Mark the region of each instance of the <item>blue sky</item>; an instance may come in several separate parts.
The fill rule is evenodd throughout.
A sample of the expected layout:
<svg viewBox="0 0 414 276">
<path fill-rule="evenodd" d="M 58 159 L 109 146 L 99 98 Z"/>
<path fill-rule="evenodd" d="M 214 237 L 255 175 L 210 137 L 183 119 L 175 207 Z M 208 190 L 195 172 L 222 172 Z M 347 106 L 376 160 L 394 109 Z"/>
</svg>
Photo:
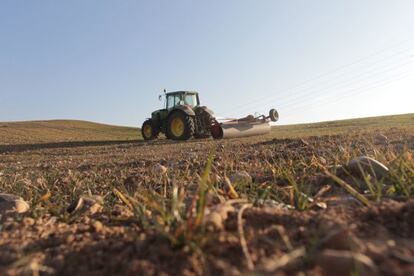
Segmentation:
<svg viewBox="0 0 414 276">
<path fill-rule="evenodd" d="M 112 124 L 138 126 L 152 111 L 161 107 L 158 97 L 162 90 L 198 90 L 201 94 L 202 102 L 222 117 L 234 117 L 256 112 L 266 112 L 274 106 L 279 110 L 282 124 L 328 120 L 366 116 L 414 112 L 414 1 L 358 0 L 301 0 L 278 1 L 274 0 L 178 1 L 108 1 L 102 0 L 46 1 L 1 0 L 0 5 L 0 121 L 51 119 L 82 119 Z"/>
</svg>

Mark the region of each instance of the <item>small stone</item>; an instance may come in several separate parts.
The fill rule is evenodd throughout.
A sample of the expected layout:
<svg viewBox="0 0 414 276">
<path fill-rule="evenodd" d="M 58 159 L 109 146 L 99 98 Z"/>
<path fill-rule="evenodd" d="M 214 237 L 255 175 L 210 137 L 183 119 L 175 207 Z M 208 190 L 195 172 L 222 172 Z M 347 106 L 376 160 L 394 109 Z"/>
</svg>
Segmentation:
<svg viewBox="0 0 414 276">
<path fill-rule="evenodd" d="M 94 221 L 92 224 L 93 229 L 97 232 L 101 232 L 104 226 L 103 225 L 100 221 Z"/>
<path fill-rule="evenodd" d="M 30 208 L 29 204 L 21 198 L 21 197 L 10 194 L 0 193 L 0 214 L 4 214 L 10 212 L 23 213 L 27 212 Z"/>
<path fill-rule="evenodd" d="M 350 173 L 354 174 L 358 176 L 362 176 L 368 174 L 373 175 L 371 176 L 376 176 L 377 179 L 381 179 L 387 175 L 389 171 L 389 170 L 385 165 L 374 159 L 370 157 L 366 156 L 360 156 L 350 161 L 347 167 Z"/>
<path fill-rule="evenodd" d="M 75 236 L 73 234 L 69 234 L 66 238 L 66 242 L 69 243 L 73 243 L 71 242 L 75 241 Z"/>
<path fill-rule="evenodd" d="M 168 169 L 164 166 L 160 164 L 157 164 L 155 165 L 153 170 L 155 174 L 162 175 L 168 174 L 167 173 Z"/>
<path fill-rule="evenodd" d="M 230 182 L 235 185 L 245 185 L 253 183 L 252 178 L 246 171 L 236 171 L 230 178 Z"/>
<path fill-rule="evenodd" d="M 389 240 L 386 242 L 389 247 L 395 247 L 396 246 L 396 242 L 393 240 Z"/>
<path fill-rule="evenodd" d="M 27 226 L 33 226 L 35 224 L 35 220 L 34 219 L 29 217 L 25 217 L 23 220 L 23 224 Z"/>
<path fill-rule="evenodd" d="M 324 275 L 346 276 L 355 274 L 358 275 L 378 275 L 378 270 L 374 263 L 369 257 L 365 255 L 360 253 L 356 253 L 349 251 L 327 249 L 320 253 L 316 260 L 316 264 L 322 269 Z"/>
</svg>

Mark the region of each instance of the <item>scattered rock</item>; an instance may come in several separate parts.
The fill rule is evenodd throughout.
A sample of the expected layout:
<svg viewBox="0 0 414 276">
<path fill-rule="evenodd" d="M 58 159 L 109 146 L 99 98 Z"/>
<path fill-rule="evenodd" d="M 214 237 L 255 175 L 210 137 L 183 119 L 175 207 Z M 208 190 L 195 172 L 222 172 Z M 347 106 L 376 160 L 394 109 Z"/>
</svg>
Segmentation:
<svg viewBox="0 0 414 276">
<path fill-rule="evenodd" d="M 154 167 L 153 171 L 154 173 L 162 176 L 163 175 L 167 174 L 168 169 L 166 169 L 168 168 L 160 164 L 156 164 Z"/>
<path fill-rule="evenodd" d="M 95 214 L 102 211 L 103 199 L 101 196 L 81 196 L 70 204 L 67 209 L 67 212 L 72 213 L 78 212 L 81 213 L 88 213 L 91 215 Z"/>
<path fill-rule="evenodd" d="M 349 251 L 338 250 L 326 249 L 318 256 L 316 260 L 316 264 L 321 267 L 324 276 L 325 275 L 346 276 L 351 275 L 378 275 L 378 270 L 374 263 L 369 257 L 365 255 L 360 253 L 356 253 Z"/>
<path fill-rule="evenodd" d="M 29 217 L 25 217 L 23 220 L 23 224 L 26 226 L 31 226 L 35 224 L 35 220 L 34 219 Z"/>
<path fill-rule="evenodd" d="M 93 221 L 91 225 L 95 231 L 96 232 L 100 232 L 102 231 L 104 227 L 102 223 L 101 222 L 96 220 L 97 221 Z"/>
<path fill-rule="evenodd" d="M 244 185 L 251 184 L 253 181 L 251 176 L 245 171 L 236 171 L 230 178 L 230 182 L 235 185 Z"/>
<path fill-rule="evenodd" d="M 347 167 L 347 168 L 351 174 L 355 174 L 357 176 L 361 177 L 365 174 L 369 174 L 373 176 L 376 176 L 377 179 L 380 179 L 384 177 L 388 174 L 389 170 L 385 165 L 374 159 L 366 156 L 360 156 L 350 161 Z"/>
<path fill-rule="evenodd" d="M 0 214 L 8 213 L 10 212 L 23 213 L 27 212 L 30 208 L 30 205 L 20 197 L 18 196 L 12 195 L 10 194 L 0 193 Z"/>
</svg>

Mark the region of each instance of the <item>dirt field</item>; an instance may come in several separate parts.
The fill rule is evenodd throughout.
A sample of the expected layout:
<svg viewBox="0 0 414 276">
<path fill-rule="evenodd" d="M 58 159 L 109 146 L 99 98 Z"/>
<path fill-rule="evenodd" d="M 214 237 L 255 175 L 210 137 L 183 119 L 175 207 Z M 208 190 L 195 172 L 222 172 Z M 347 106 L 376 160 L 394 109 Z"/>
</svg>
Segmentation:
<svg viewBox="0 0 414 276">
<path fill-rule="evenodd" d="M 162 140 L 149 143 L 141 141 L 92 141 L 33 143 L 3 143 L 0 147 L 0 192 L 20 196 L 31 206 L 27 213 L 18 214 L 8 208 L 0 198 L 0 275 L 116 275 L 239 275 L 243 274 L 276 275 L 414 275 L 414 267 L 414 115 L 403 116 L 275 128 L 271 134 L 261 137 L 218 141 L 208 140 L 181 142 Z M 387 167 L 372 163 L 356 163 L 351 160 L 368 155 Z"/>
<path fill-rule="evenodd" d="M 129 127 L 122 127 L 95 123 L 86 121 L 66 120 L 53 120 L 49 121 L 8 122 L 2 123 L 0 121 L 0 145 L 31 144 L 42 143 L 77 142 L 92 141 L 99 142 L 97 141 L 135 140 L 140 137 L 140 133 L 137 129 Z"/>
</svg>

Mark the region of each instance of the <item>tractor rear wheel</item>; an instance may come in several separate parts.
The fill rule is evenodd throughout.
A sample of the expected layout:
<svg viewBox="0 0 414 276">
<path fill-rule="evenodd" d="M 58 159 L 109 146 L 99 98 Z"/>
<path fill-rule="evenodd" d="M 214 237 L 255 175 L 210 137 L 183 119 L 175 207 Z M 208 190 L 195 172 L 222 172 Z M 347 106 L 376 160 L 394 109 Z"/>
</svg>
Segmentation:
<svg viewBox="0 0 414 276">
<path fill-rule="evenodd" d="M 203 139 L 208 138 L 212 135 L 211 134 L 210 128 L 212 124 L 214 118 L 213 117 L 210 113 L 202 109 L 199 109 L 196 113 L 196 121 L 197 123 L 196 128 L 196 132 L 194 136 L 197 139 Z"/>
<path fill-rule="evenodd" d="M 154 125 L 152 120 L 150 118 L 143 123 L 141 130 L 142 136 L 144 139 L 145 140 L 153 140 L 157 138 L 159 133 L 155 126 Z"/>
<path fill-rule="evenodd" d="M 174 112 L 169 116 L 168 120 L 167 129 L 166 133 L 168 138 L 174 140 L 188 140 L 194 135 L 195 129 L 194 119 L 190 116 L 186 114 L 183 112 Z"/>
</svg>

